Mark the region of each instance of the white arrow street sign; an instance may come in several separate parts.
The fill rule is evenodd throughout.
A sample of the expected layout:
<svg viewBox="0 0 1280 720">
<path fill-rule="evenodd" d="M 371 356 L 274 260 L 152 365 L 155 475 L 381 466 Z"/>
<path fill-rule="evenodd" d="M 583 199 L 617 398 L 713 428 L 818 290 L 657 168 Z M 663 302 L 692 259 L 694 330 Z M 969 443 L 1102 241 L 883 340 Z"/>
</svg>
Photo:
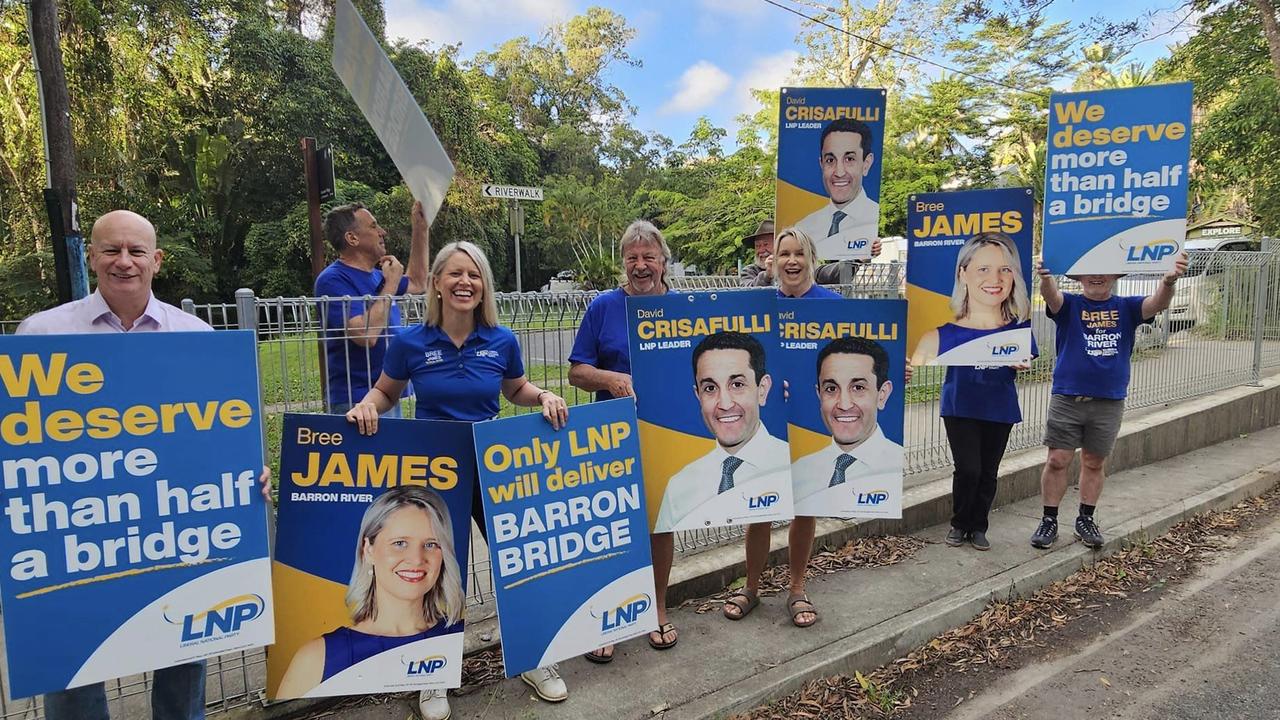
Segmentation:
<svg viewBox="0 0 1280 720">
<path fill-rule="evenodd" d="M 482 188 L 482 196 L 487 198 L 543 201 L 543 187 L 509 186 L 485 184 Z"/>
</svg>

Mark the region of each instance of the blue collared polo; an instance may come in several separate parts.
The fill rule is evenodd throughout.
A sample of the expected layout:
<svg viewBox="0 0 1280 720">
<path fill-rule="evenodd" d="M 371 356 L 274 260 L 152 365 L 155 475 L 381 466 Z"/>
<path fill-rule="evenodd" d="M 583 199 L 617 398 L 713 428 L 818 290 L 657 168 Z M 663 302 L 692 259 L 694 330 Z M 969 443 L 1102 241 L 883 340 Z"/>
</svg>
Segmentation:
<svg viewBox="0 0 1280 720">
<path fill-rule="evenodd" d="M 477 326 L 459 349 L 441 328 L 422 324 L 404 330 L 391 338 L 382 370 L 391 379 L 411 381 L 417 398 L 414 416 L 419 419 L 435 419 L 477 422 L 493 418 L 498 414 L 502 380 L 523 377 L 525 371 L 517 338 L 507 327 Z"/>
</svg>

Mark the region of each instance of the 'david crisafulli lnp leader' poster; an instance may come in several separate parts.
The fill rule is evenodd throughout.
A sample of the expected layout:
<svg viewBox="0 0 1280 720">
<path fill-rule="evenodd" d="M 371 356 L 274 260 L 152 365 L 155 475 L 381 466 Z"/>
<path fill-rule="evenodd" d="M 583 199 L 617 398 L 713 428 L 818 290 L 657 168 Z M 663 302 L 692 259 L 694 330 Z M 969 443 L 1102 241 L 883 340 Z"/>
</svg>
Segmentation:
<svg viewBox="0 0 1280 720">
<path fill-rule="evenodd" d="M 794 226 L 808 234 L 816 244 L 818 255 L 822 260 L 870 259 L 873 241 L 878 237 L 879 209 L 886 95 L 884 89 L 784 87 L 780 93 L 775 219 L 778 230 Z"/>
<path fill-rule="evenodd" d="M 1031 312 L 1031 262 L 1034 201 L 1030 188 L 998 189 L 914 194 L 908 197 L 908 238 L 907 297 L 909 303 L 907 343 L 912 365 L 1005 365 L 1029 363 L 1032 355 Z"/>
<path fill-rule="evenodd" d="M 795 516 L 882 518 L 901 518 L 902 502 L 906 302 L 902 300 L 816 299 L 778 302 L 779 332 L 787 363 L 786 371 L 790 386 L 789 429 Z"/>
<path fill-rule="evenodd" d="M 1043 221 L 1044 266 L 1055 273 L 1072 275 L 1164 272 L 1172 268 L 1185 239 L 1191 138 L 1192 86 L 1189 82 L 1108 90 L 1053 94 L 1050 99 Z"/>
<path fill-rule="evenodd" d="M 774 290 L 685 293 L 626 298 L 633 384 L 636 397 L 641 453 L 649 510 L 655 532 L 707 528 L 792 518 L 792 507 L 781 355 L 776 327 Z"/>
<path fill-rule="evenodd" d="M 568 423 L 557 431 L 538 413 L 477 423 L 474 434 L 506 673 L 508 677 L 636 637 L 658 628 L 648 522 L 633 399 L 625 398 L 574 406 L 569 412 Z"/>
<path fill-rule="evenodd" d="M 283 428 L 277 540 L 273 569 L 278 640 L 268 651 L 267 695 L 279 699 L 448 688 L 460 686 L 472 491 L 476 476 L 470 423 L 432 420 L 380 419 L 376 433 L 364 436 L 342 415 L 285 414 Z"/>
<path fill-rule="evenodd" d="M 0 337 L 0 459 L 4 492 L 4 520 L 0 522 L 0 551 L 7 562 L 0 580 L 10 696 L 15 698 L 80 686 L 269 644 L 274 638 L 266 523 L 267 506 L 258 489 L 263 460 L 254 335 L 248 331 Z"/>
</svg>

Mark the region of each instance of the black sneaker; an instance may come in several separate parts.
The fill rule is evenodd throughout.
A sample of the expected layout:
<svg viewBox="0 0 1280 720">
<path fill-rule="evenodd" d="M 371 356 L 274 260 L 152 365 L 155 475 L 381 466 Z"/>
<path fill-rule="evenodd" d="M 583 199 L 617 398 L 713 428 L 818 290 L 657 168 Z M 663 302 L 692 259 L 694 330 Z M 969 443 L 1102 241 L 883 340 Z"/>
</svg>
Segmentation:
<svg viewBox="0 0 1280 720">
<path fill-rule="evenodd" d="M 975 531 L 969 534 L 969 539 L 974 548 L 981 551 L 985 551 L 990 550 L 991 546 L 984 532 L 980 531 Z"/>
<path fill-rule="evenodd" d="M 945 538 L 945 542 L 948 546 L 957 547 L 963 544 L 966 539 L 966 532 L 957 528 L 952 527 Z"/>
<path fill-rule="evenodd" d="M 1058 527 L 1056 518 L 1045 516 L 1042 519 L 1036 531 L 1031 537 L 1030 541 L 1032 546 L 1041 549 L 1047 549 L 1055 542 L 1058 536 Z"/>
<path fill-rule="evenodd" d="M 1080 539 L 1083 544 L 1093 549 L 1098 549 L 1102 547 L 1104 543 L 1104 539 L 1093 517 L 1082 515 L 1076 518 L 1074 529 L 1074 534 L 1076 538 Z"/>
</svg>

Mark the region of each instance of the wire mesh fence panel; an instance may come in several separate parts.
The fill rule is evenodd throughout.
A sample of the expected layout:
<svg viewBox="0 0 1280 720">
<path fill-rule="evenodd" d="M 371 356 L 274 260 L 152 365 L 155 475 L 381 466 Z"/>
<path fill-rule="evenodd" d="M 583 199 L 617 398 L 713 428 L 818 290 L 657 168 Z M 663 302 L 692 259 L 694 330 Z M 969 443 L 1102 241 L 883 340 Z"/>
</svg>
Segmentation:
<svg viewBox="0 0 1280 720">
<path fill-rule="evenodd" d="M 1192 252 L 1188 275 L 1178 283 L 1170 307 L 1139 329 L 1133 354 L 1128 409 L 1159 405 L 1251 382 L 1280 367 L 1280 257 L 1266 252 Z M 345 320 L 378 303 L 394 304 L 403 326 L 423 322 L 426 310 L 423 298 L 253 298 L 243 290 L 238 303 L 183 303 L 183 308 L 220 329 L 253 328 L 258 339 L 258 368 L 266 430 L 267 456 L 277 474 L 283 414 L 336 412 L 361 399 L 378 376 L 382 351 L 396 326 L 348 328 Z M 496 294 L 500 322 L 517 333 L 529 379 L 574 404 L 589 402 L 593 395 L 569 384 L 569 358 L 576 332 L 595 292 Z M 907 386 L 904 434 L 906 483 L 922 482 L 924 472 L 948 467 L 952 460 L 938 408 L 945 367 L 921 367 Z M 1010 435 L 1009 452 L 1041 445 L 1055 362 L 1055 326 L 1039 296 L 1034 297 L 1032 323 L 1040 355 L 1017 378 L 1023 420 Z M 207 695 L 210 714 L 261 701 L 265 679 L 265 652 L 259 650 L 226 655 L 209 661 Z M 861 265 L 851 284 L 832 287 L 846 297 L 901 297 L 904 263 Z M 114 718 L 149 717 L 150 674 L 106 683 Z M 468 604 L 474 614 L 492 614 L 493 586 L 486 550 L 477 531 L 469 564 Z M 677 532 L 676 548 L 683 555 L 742 539 L 743 527 Z M 672 278 L 673 288 L 684 291 L 737 289 L 739 279 L 729 276 Z M 0 720 L 37 720 L 43 716 L 38 700 L 8 701 L 6 692 L 0 699 Z M 1131 275 L 1116 282 L 1116 295 L 1149 295 L 1159 287 L 1160 275 Z M 411 395 L 399 399 L 398 411 L 413 418 L 415 400 Z M 501 400 L 500 416 L 532 411 Z M 1078 292 L 1081 286 L 1069 278 L 1057 278 L 1063 292 Z M 0 321 L 0 334 L 12 334 L 18 323 Z"/>
</svg>

